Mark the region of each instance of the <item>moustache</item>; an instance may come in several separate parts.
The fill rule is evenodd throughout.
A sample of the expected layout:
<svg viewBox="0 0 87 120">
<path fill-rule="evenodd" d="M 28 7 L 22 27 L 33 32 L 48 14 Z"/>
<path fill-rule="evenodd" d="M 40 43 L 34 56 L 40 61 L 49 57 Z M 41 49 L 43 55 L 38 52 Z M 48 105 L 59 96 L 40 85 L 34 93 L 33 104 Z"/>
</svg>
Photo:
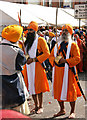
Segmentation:
<svg viewBox="0 0 87 120">
<path fill-rule="evenodd" d="M 30 32 L 26 34 L 28 35 L 26 36 L 30 37 L 34 37 L 35 36 L 35 32 L 31 33 Z"/>
</svg>

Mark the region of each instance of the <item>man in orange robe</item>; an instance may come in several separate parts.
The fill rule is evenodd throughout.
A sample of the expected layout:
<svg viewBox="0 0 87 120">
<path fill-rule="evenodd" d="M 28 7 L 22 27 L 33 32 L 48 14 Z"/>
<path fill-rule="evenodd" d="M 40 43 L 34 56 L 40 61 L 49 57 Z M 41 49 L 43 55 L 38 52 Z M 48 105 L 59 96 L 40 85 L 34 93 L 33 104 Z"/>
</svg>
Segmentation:
<svg viewBox="0 0 87 120">
<path fill-rule="evenodd" d="M 42 65 L 42 64 L 49 56 L 50 55 L 48 46 L 47 45 L 46 41 L 43 37 L 39 37 L 38 39 L 38 35 L 36 33 L 38 29 L 38 24 L 35 22 L 33 21 L 32 20 L 28 26 L 28 32 L 27 37 L 25 43 L 26 52 L 29 54 L 30 58 L 28 60 L 27 65 L 28 63 L 27 68 L 28 77 L 29 87 L 29 91 L 33 98 L 35 105 L 35 107 L 33 111 L 36 111 L 38 113 L 42 113 L 43 111 L 43 92 L 49 91 L 49 86 L 45 71 L 45 70 Z"/>
<path fill-rule="evenodd" d="M 61 116 L 59 115 L 63 115 L 67 112 L 65 112 L 64 102 L 70 102 L 71 109 L 70 113 L 69 118 L 75 118 L 75 102 L 77 98 L 77 97 L 81 96 L 81 93 L 79 89 L 76 81 L 75 76 L 70 68 L 71 68 L 77 65 L 80 61 L 80 54 L 78 46 L 77 47 L 76 43 L 72 42 L 71 38 L 72 32 L 73 34 L 73 29 L 71 25 L 67 24 L 65 24 L 62 28 L 62 34 L 60 38 L 62 40 L 56 44 L 51 53 L 49 59 L 49 61 L 53 67 L 52 79 L 53 81 L 53 91 L 54 99 L 58 99 L 57 100 L 60 106 L 60 111 L 56 114 L 54 114 L 54 117 Z M 55 58 L 57 58 L 57 55 L 60 55 L 61 57 L 61 58 L 58 63 L 57 65 Z"/>
</svg>

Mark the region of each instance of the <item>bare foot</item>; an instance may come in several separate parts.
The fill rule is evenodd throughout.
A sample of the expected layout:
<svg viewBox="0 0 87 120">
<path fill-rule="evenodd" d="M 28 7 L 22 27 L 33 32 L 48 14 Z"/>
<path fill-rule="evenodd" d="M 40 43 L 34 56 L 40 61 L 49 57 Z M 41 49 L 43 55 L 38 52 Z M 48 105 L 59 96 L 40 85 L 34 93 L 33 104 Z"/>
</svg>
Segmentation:
<svg viewBox="0 0 87 120">
<path fill-rule="evenodd" d="M 63 110 L 61 111 L 56 114 L 54 114 L 54 117 L 59 117 L 57 116 L 65 115 L 66 111 L 65 113 L 65 110 Z"/>
<path fill-rule="evenodd" d="M 38 107 L 37 107 L 33 109 L 29 112 L 32 113 L 36 113 L 38 111 Z"/>
<path fill-rule="evenodd" d="M 43 113 L 43 108 L 39 108 L 37 112 L 36 113 L 38 114 Z"/>
<path fill-rule="evenodd" d="M 74 119 L 75 117 L 75 113 L 71 113 L 68 118 L 70 119 Z"/>
</svg>

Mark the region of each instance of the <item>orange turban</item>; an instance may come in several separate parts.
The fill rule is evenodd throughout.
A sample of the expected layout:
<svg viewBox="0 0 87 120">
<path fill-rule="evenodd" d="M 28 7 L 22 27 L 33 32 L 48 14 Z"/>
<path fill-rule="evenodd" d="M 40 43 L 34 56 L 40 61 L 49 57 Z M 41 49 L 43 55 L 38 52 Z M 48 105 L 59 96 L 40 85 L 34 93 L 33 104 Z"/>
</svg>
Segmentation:
<svg viewBox="0 0 87 120">
<path fill-rule="evenodd" d="M 73 31 L 73 27 L 69 24 L 65 24 L 62 28 L 62 30 L 65 29 L 67 29 L 70 34 L 72 35 Z"/>
<path fill-rule="evenodd" d="M 78 37 L 78 34 L 74 34 L 74 37 Z"/>
<path fill-rule="evenodd" d="M 17 42 L 20 38 L 22 34 L 23 28 L 21 26 L 17 25 L 10 25 L 6 27 L 2 30 L 2 37 L 9 41 L 13 42 Z"/>
<path fill-rule="evenodd" d="M 33 29 L 34 31 L 38 31 L 38 25 L 35 21 L 31 21 L 28 26 L 28 29 Z"/>
<path fill-rule="evenodd" d="M 55 34 L 53 32 L 49 32 L 49 36 L 54 37 L 55 37 Z"/>
</svg>

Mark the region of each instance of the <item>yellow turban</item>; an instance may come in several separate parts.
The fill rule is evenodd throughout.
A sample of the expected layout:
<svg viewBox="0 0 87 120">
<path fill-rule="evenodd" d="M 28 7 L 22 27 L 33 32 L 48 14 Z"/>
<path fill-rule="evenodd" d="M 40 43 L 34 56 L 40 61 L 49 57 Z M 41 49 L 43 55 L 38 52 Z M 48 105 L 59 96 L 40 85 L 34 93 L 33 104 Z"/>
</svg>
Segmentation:
<svg viewBox="0 0 87 120">
<path fill-rule="evenodd" d="M 6 27 L 2 30 L 2 37 L 9 41 L 13 42 L 17 42 L 20 38 L 22 34 L 23 28 L 21 26 L 17 25 L 10 25 Z"/>
<path fill-rule="evenodd" d="M 34 31 L 38 31 L 38 25 L 35 21 L 31 21 L 28 26 L 27 28 L 29 29 L 33 29 Z"/>
<path fill-rule="evenodd" d="M 62 30 L 65 29 L 67 29 L 70 34 L 72 35 L 73 31 L 73 27 L 69 24 L 65 24 L 62 28 Z"/>
<path fill-rule="evenodd" d="M 53 32 L 49 32 L 49 36 L 54 37 L 55 37 L 55 34 Z"/>
</svg>

